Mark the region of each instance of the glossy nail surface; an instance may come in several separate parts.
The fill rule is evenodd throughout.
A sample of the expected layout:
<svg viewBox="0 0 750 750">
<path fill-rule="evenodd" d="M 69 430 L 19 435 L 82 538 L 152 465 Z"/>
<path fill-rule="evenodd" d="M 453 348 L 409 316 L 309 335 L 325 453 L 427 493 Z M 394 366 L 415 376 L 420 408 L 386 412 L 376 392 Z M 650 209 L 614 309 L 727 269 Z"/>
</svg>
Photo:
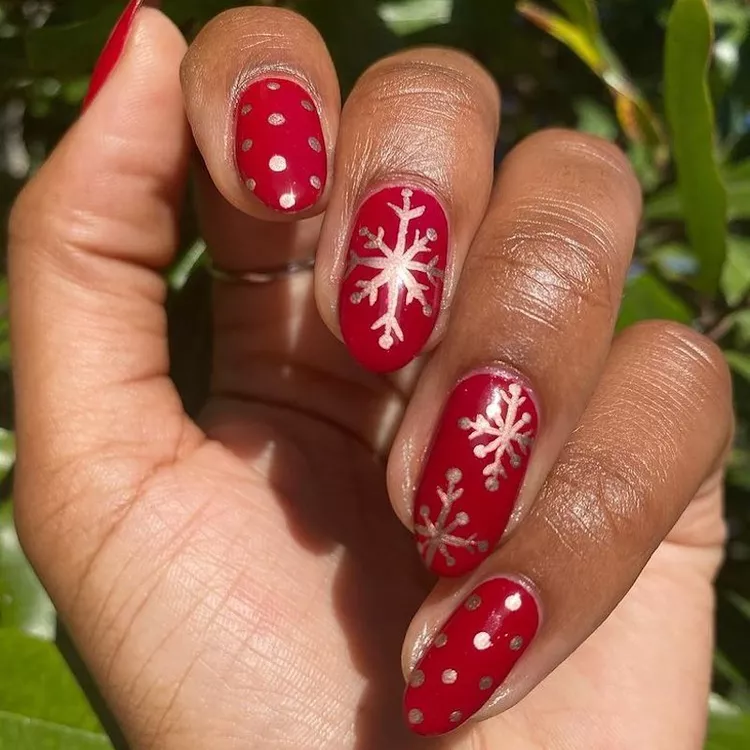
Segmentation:
<svg viewBox="0 0 750 750">
<path fill-rule="evenodd" d="M 355 218 L 349 249 L 348 264 L 342 284 L 339 309 L 342 335 L 351 353 L 364 366 L 374 372 L 390 372 L 405 366 L 420 353 L 433 331 L 441 306 L 449 241 L 447 216 L 437 199 L 430 194 L 413 187 L 390 187 L 378 191 L 365 200 Z"/>
<path fill-rule="evenodd" d="M 306 90 L 296 82 L 281 78 L 265 78 L 250 83 L 240 96 L 237 107 L 235 152 L 238 170 L 245 185 L 260 201 L 273 210 L 284 212 L 297 212 L 309 208 L 321 198 L 327 179 L 327 156 L 321 122 L 316 102 Z"/>
<path fill-rule="evenodd" d="M 408 725 L 415 732 L 422 735 L 444 734 L 455 729 L 472 717 L 489 699 L 507 677 L 536 634 L 541 618 L 535 598 L 518 581 L 508 578 L 495 578 L 480 584 L 453 613 L 438 633 L 410 676 L 404 699 L 404 714 Z"/>
<path fill-rule="evenodd" d="M 87 93 L 83 103 L 83 110 L 89 107 L 108 79 L 121 57 L 139 9 L 143 3 L 143 0 L 131 0 L 128 4 L 109 37 L 95 66 Z"/>
<path fill-rule="evenodd" d="M 450 396 L 442 414 L 415 498 L 413 522 L 418 549 L 426 565 L 441 576 L 460 576 L 475 568 L 488 556 L 505 530 L 522 486 L 538 427 L 538 413 L 533 397 L 527 385 L 513 373 L 490 369 L 479 371 L 460 381 Z"/>
</svg>

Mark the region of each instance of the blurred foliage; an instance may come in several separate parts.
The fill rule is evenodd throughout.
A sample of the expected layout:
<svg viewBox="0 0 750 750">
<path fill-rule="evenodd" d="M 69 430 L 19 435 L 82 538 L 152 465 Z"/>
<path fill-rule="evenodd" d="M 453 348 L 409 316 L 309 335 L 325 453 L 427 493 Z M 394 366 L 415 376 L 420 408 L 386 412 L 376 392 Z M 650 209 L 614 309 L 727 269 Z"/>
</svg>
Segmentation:
<svg viewBox="0 0 750 750">
<path fill-rule="evenodd" d="M 750 488 L 750 243 L 750 6 L 740 0 L 601 0 L 555 0 L 548 2 L 501 0 L 267 0 L 260 4 L 294 8 L 308 17 L 326 37 L 346 93 L 364 68 L 380 57 L 406 46 L 433 43 L 462 47 L 481 61 L 499 81 L 505 98 L 498 159 L 522 137 L 544 126 L 571 126 L 618 142 L 628 153 L 645 191 L 644 221 L 621 312 L 620 328 L 643 318 L 668 318 L 690 323 L 720 343 L 735 374 L 738 431 L 726 485 L 730 536 L 727 559 L 719 580 L 718 640 L 707 749 L 750 748 L 750 529 L 748 507 Z M 101 726 L 111 727 L 83 668 L 56 624 L 52 606 L 23 558 L 13 527 L 10 497 L 14 455 L 4 247 L 0 246 L 0 747 L 16 750 L 81 750 L 112 747 Z M 118 0 L 0 0 L 0 222 L 4 225 L 15 194 L 78 115 L 89 72 L 123 4 Z M 203 247 L 190 212 L 186 213 L 183 250 L 169 277 L 171 292 L 168 303 L 173 374 L 189 412 L 198 408 L 205 392 L 209 341 L 207 283 L 200 263 Z M 163 6 L 190 39 L 205 21 L 232 4 L 221 0 L 165 0 Z M 89 708 L 79 683 L 98 710 Z"/>
</svg>

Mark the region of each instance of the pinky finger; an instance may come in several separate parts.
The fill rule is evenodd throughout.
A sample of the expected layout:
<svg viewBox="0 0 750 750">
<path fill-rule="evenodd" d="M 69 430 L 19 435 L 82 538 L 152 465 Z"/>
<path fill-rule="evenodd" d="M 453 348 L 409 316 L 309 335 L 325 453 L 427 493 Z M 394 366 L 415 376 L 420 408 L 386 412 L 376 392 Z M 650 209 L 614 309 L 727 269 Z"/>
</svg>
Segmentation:
<svg viewBox="0 0 750 750">
<path fill-rule="evenodd" d="M 515 535 L 477 570 L 462 587 L 443 581 L 416 617 L 407 638 L 405 657 L 410 682 L 405 695 L 406 720 L 418 734 L 441 734 L 455 728 L 489 704 L 482 717 L 510 708 L 560 664 L 600 626 L 627 593 L 650 558 L 724 455 L 732 424 L 730 381 L 720 350 L 693 331 L 671 324 L 649 323 L 628 330 L 615 342 L 599 387 L 528 516 Z M 651 654 L 668 648 L 671 632 L 649 632 Z"/>
</svg>

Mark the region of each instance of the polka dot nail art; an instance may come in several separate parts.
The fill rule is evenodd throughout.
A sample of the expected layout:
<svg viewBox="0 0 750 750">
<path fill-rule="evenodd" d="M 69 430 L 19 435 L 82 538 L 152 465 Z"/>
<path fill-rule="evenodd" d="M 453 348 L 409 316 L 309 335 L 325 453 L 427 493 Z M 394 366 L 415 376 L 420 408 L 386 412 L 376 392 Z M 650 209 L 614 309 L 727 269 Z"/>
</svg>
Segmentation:
<svg viewBox="0 0 750 750">
<path fill-rule="evenodd" d="M 327 177 L 327 157 L 320 118 L 315 100 L 302 86 L 288 79 L 266 78 L 251 83 L 243 92 L 237 105 L 236 160 L 243 185 L 269 208 L 283 212 L 295 212 L 305 210 L 316 203 L 325 188 Z"/>
<path fill-rule="evenodd" d="M 509 578 L 495 578 L 479 585 L 458 607 L 439 631 L 410 676 L 404 698 L 404 718 L 411 730 L 420 735 L 440 735 L 454 730 L 473 716 L 503 683 L 536 634 L 541 618 L 535 597 L 517 581 Z"/>
</svg>

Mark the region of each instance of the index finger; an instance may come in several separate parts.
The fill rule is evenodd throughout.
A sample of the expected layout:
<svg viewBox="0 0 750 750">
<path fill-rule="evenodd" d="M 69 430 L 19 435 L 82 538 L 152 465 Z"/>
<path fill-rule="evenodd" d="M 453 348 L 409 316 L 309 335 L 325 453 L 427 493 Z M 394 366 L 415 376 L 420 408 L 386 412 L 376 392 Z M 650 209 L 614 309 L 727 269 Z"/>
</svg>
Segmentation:
<svg viewBox="0 0 750 750">
<path fill-rule="evenodd" d="M 276 8 L 241 8 L 225 12 L 209 23 L 191 46 L 181 68 L 186 109 L 197 144 L 214 184 L 229 203 L 253 216 L 274 221 L 290 214 L 312 215 L 325 209 L 330 162 L 338 127 L 340 96 L 336 73 L 323 40 L 312 25 L 296 13 Z"/>
</svg>

